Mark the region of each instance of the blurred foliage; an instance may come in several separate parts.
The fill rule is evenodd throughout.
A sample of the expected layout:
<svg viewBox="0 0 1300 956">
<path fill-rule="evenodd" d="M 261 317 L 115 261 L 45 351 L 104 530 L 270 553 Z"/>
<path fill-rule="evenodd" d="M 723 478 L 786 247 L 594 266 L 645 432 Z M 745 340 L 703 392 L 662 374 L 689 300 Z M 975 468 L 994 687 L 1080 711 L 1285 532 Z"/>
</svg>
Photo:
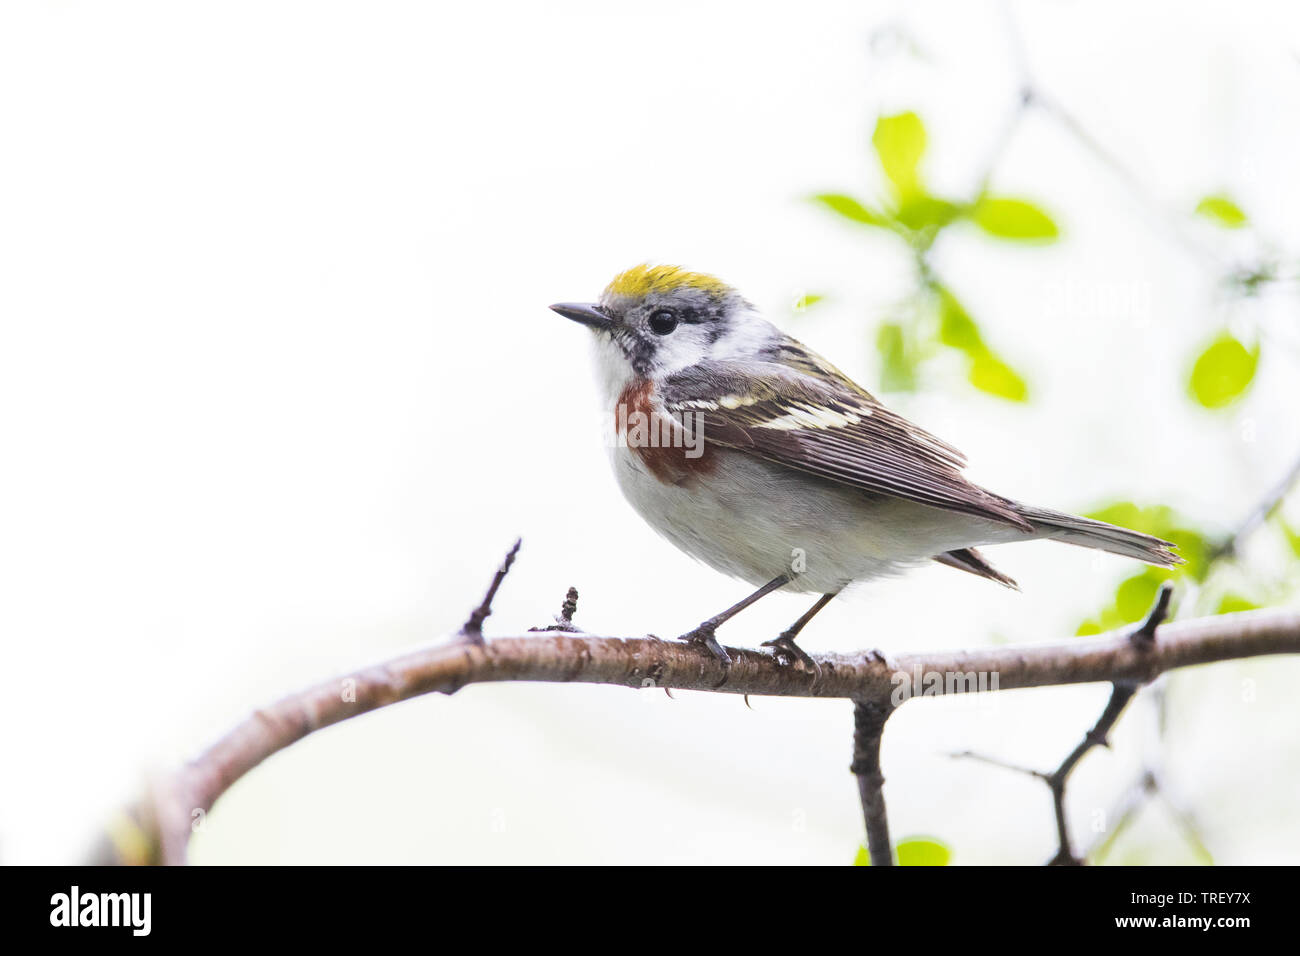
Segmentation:
<svg viewBox="0 0 1300 956">
<path fill-rule="evenodd" d="M 881 325 L 877 332 L 876 347 L 882 359 L 881 388 L 886 391 L 914 391 L 917 386 L 915 370 L 919 360 L 915 352 L 917 345 L 908 339 L 908 332 L 901 323 L 888 322 Z"/>
<path fill-rule="evenodd" d="M 1219 614 L 1231 613 L 1259 609 L 1260 605 L 1236 593 L 1228 592 L 1221 597 L 1214 613 Z"/>
<path fill-rule="evenodd" d="M 951 858 L 951 852 L 947 846 L 933 838 L 925 837 L 913 837 L 900 842 L 896 848 L 898 863 L 903 866 L 947 866 Z"/>
<path fill-rule="evenodd" d="M 911 837 L 903 840 L 896 845 L 895 850 L 898 866 L 947 866 L 951 858 L 951 850 L 936 838 L 928 837 Z M 871 866 L 869 852 L 867 846 L 860 846 L 854 860 L 854 866 Z"/>
<path fill-rule="evenodd" d="M 991 194 L 987 187 L 1005 139 L 991 157 L 976 194 L 967 199 L 938 195 L 927 184 L 923 167 L 929 140 L 922 118 L 910 111 L 878 118 L 870 142 L 883 177 L 883 195 L 871 200 L 836 192 L 813 196 L 814 201 L 843 220 L 891 237 L 904 245 L 913 266 L 914 290 L 875 326 L 874 343 L 881 365 L 880 387 L 887 392 L 912 392 L 922 387 L 925 364 L 940 356 L 960 357 L 971 387 L 1011 402 L 1028 402 L 1031 392 L 1025 377 L 1005 360 L 950 283 L 938 274 L 930 252 L 946 230 L 965 224 L 991 239 L 1033 247 L 1054 243 L 1061 235 L 1055 219 L 1041 207 L 1023 198 Z M 1175 579 L 1182 584 L 1175 593 L 1191 614 L 1221 614 L 1249 610 L 1294 597 L 1299 587 L 1300 531 L 1283 517 L 1281 504 L 1290 489 L 1282 488 L 1275 500 L 1258 503 L 1241 536 L 1226 535 L 1171 508 L 1120 500 L 1092 512 L 1091 518 L 1148 533 L 1172 542 L 1185 563 L 1174 569 L 1143 567 L 1120 580 L 1110 601 L 1078 626 L 1079 635 L 1127 627 L 1146 618 L 1164 581 Z M 1225 192 L 1204 195 L 1193 207 L 1170 216 L 1168 233 L 1182 235 L 1184 248 L 1198 247 L 1206 262 L 1217 262 L 1232 305 L 1258 296 L 1266 289 L 1300 280 L 1263 240 L 1252 243 L 1253 257 L 1241 262 L 1239 233 L 1251 234 L 1255 226 L 1245 210 Z M 1188 359 L 1184 393 L 1194 408 L 1230 422 L 1226 413 L 1250 394 L 1260 364 L 1262 331 L 1243 328 L 1235 315 L 1232 326 L 1212 334 Z M 1036 108 L 1053 119 L 1085 152 L 1135 185 L 1139 180 L 1059 103 L 1047 96 L 1026 75 L 1012 129 L 1026 111 Z M 1259 526 L 1270 528 L 1285 558 L 1283 571 L 1264 574 L 1241 558 L 1244 535 L 1260 536 Z M 896 850 L 901 865 L 946 865 L 951 857 L 947 846 L 927 836 L 901 841 Z M 1169 806 L 1192 862 L 1214 862 L 1190 819 Z M 1127 862 L 1145 862 L 1145 848 L 1129 849 Z M 1096 853 L 1105 858 L 1124 822 Z M 1191 226 L 1197 218 L 1216 228 L 1198 233 Z M 866 847 L 858 851 L 857 865 L 870 865 Z M 1252 502 L 1241 502 L 1239 510 L 1249 514 Z M 1232 250 L 1212 248 L 1231 240 Z"/>
<path fill-rule="evenodd" d="M 1253 297 L 1270 284 L 1280 280 L 1279 265 L 1276 261 L 1263 260 L 1233 271 L 1227 276 L 1226 284 L 1230 290 L 1245 298 Z"/>
<path fill-rule="evenodd" d="M 1253 381 L 1259 357 L 1259 344 L 1249 348 L 1225 329 L 1199 356 L 1193 366 L 1189 382 L 1190 393 L 1198 403 L 1207 408 L 1216 409 L 1225 407 L 1243 395 Z"/>
<path fill-rule="evenodd" d="M 982 192 L 969 202 L 935 195 L 926 186 L 920 165 L 928 143 L 923 122 L 913 111 L 878 118 L 871 140 L 889 194 L 874 206 L 846 194 L 828 193 L 812 197 L 822 206 L 850 222 L 891 233 L 905 243 L 912 257 L 916 275 L 916 290 L 905 307 L 877 328 L 875 344 L 881 363 L 881 389 L 892 392 L 913 391 L 919 387 L 919 366 L 944 351 L 955 352 L 965 359 L 967 381 L 976 389 L 1009 401 L 1027 402 L 1030 392 L 1025 379 L 991 347 L 976 321 L 947 284 L 937 277 L 929 260 L 929 253 L 942 231 L 957 222 L 970 222 L 991 237 L 1012 242 L 1050 243 L 1060 235 L 1056 223 L 1046 212 L 1024 199 L 996 196 Z"/>
<path fill-rule="evenodd" d="M 1226 196 L 1221 194 L 1207 196 L 1200 200 L 1195 211 L 1219 225 L 1226 228 L 1240 228 L 1246 225 L 1248 220 L 1246 215 L 1239 206 Z"/>
<path fill-rule="evenodd" d="M 1141 507 L 1131 502 L 1117 502 L 1087 516 L 1152 534 L 1173 542 L 1186 563 L 1174 569 L 1146 566 L 1119 582 L 1112 601 L 1078 626 L 1077 635 L 1094 634 L 1131 625 L 1145 619 L 1162 581 L 1171 579 L 1189 584 L 1181 593 L 1191 593 L 1196 601 L 1195 613 L 1204 616 L 1256 609 L 1289 599 L 1300 581 L 1295 573 L 1295 561 L 1300 558 L 1300 537 L 1279 514 L 1267 522 L 1285 556 L 1281 575 L 1275 579 L 1257 572 L 1242 574 L 1234 542 L 1213 539 L 1165 506 Z M 1226 574 L 1229 567 L 1237 567 L 1234 575 Z"/>
<path fill-rule="evenodd" d="M 1238 542 L 1232 538 L 1216 538 L 1166 507 L 1141 507 L 1131 502 L 1117 502 L 1089 516 L 1171 540 L 1187 563 L 1175 569 L 1146 568 L 1121 580 L 1111 603 L 1080 624 L 1078 634 L 1095 633 L 1135 623 L 1144 618 L 1162 581 L 1172 578 L 1191 582 L 1196 614 L 1209 615 L 1251 610 L 1294 595 L 1296 583 L 1293 564 L 1277 581 L 1254 572 L 1242 573 Z M 1187 394 L 1196 407 L 1214 411 L 1228 409 L 1248 394 L 1255 379 L 1262 351 L 1258 340 L 1249 345 L 1228 329 L 1221 330 L 1197 353 L 1187 377 Z M 1244 298 L 1254 297 L 1266 285 L 1280 279 L 1276 262 L 1263 261 L 1232 269 L 1227 276 L 1227 287 Z M 1205 196 L 1196 207 L 1196 213 L 1227 229 L 1247 228 L 1250 219 L 1236 203 L 1223 194 Z M 1279 513 L 1282 501 L 1291 489 L 1282 488 L 1276 501 L 1266 502 L 1263 517 L 1282 541 L 1288 562 L 1300 558 L 1300 538 Z M 1235 579 L 1229 584 L 1225 580 L 1227 568 L 1236 568 Z"/>
<path fill-rule="evenodd" d="M 1028 387 L 1022 378 L 987 346 L 977 324 L 951 292 L 936 283 L 932 283 L 932 291 L 937 295 L 940 320 L 939 337 L 942 343 L 966 354 L 970 360 L 968 375 L 971 384 L 983 391 L 1011 400 L 1022 402 L 1028 400 Z"/>
<path fill-rule="evenodd" d="M 1059 235 L 1058 230 L 1053 220 L 1032 204 L 1020 200 L 983 197 L 975 205 L 972 216 L 976 224 L 993 236 L 1009 239 L 1053 241 Z"/>
<path fill-rule="evenodd" d="M 1013 402 L 1027 402 L 1031 394 L 1026 378 L 999 355 L 977 321 L 950 285 L 937 274 L 929 258 L 932 247 L 945 230 L 964 221 L 996 240 L 1035 245 L 1056 242 L 1061 232 L 1052 216 L 1026 199 L 991 194 L 983 187 L 970 201 L 937 195 L 927 186 L 923 166 L 929 140 L 924 122 L 914 111 L 878 117 L 870 142 L 885 183 L 884 195 L 873 202 L 838 192 L 816 195 L 813 200 L 842 219 L 893 236 L 905 244 L 914 266 L 915 288 L 906 301 L 876 327 L 874 344 L 881 364 L 880 388 L 887 392 L 910 392 L 922 387 L 922 367 L 937 355 L 960 355 L 968 382 L 979 391 Z M 1092 518 L 1150 533 L 1174 543 L 1186 563 L 1175 569 L 1147 567 L 1119 581 L 1112 601 L 1081 624 L 1079 634 L 1097 633 L 1143 620 L 1162 582 L 1175 577 L 1204 587 L 1212 567 L 1231 557 L 1194 522 L 1165 507 L 1147 507 L 1121 500 L 1091 514 Z M 1260 343 L 1249 344 L 1225 328 L 1195 354 L 1186 380 L 1188 395 L 1197 407 L 1215 411 L 1230 408 L 1251 391 L 1260 359 Z M 1195 206 L 1195 214 L 1225 229 L 1240 230 L 1251 225 L 1246 212 L 1225 193 L 1206 195 Z M 1230 289 L 1250 297 L 1279 276 L 1276 262 L 1260 262 L 1238 267 L 1227 276 Z M 1221 592 L 1201 612 L 1212 613 L 1257 606 L 1262 595 L 1238 590 Z M 1286 528 L 1293 555 L 1300 557 L 1300 536 Z"/>
<path fill-rule="evenodd" d="M 1115 503 L 1085 516 L 1150 534 L 1173 543 L 1186 563 L 1173 569 L 1148 566 L 1120 582 L 1113 601 L 1079 626 L 1076 633 L 1082 635 L 1099 633 L 1143 620 L 1152 606 L 1160 586 L 1165 580 L 1187 578 L 1198 582 L 1203 581 L 1210 566 L 1211 546 L 1204 535 L 1166 506 L 1142 506 L 1127 501 Z"/>
<path fill-rule="evenodd" d="M 926 147 L 927 139 L 923 123 L 915 113 L 910 111 L 892 116 L 882 117 L 878 120 L 871 140 L 885 174 L 893 185 L 896 193 L 904 202 L 925 195 L 920 179 L 918 167 Z"/>
<path fill-rule="evenodd" d="M 1291 527 L 1284 518 L 1279 517 L 1276 522 L 1290 546 L 1293 554 L 1296 558 L 1300 558 L 1300 533 Z"/>
</svg>

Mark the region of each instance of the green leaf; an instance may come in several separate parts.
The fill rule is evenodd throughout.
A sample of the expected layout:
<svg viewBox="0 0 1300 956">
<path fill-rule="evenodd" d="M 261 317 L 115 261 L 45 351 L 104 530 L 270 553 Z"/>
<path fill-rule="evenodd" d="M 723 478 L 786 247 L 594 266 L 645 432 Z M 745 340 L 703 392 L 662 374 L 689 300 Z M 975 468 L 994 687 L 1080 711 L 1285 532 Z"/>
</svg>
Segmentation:
<svg viewBox="0 0 1300 956">
<path fill-rule="evenodd" d="M 1148 568 L 1122 581 L 1117 590 L 1114 603 L 1081 623 L 1076 630 L 1076 636 L 1088 636 L 1122 628 L 1145 619 L 1155 601 L 1155 596 L 1162 582 L 1171 576 L 1171 572 L 1164 569 Z"/>
<path fill-rule="evenodd" d="M 1243 394 L 1251 384 L 1256 370 L 1259 354 L 1258 343 L 1251 350 L 1225 330 L 1220 336 L 1203 351 L 1194 364 L 1189 384 L 1193 397 L 1204 407 L 1214 409 L 1229 405 Z"/>
<path fill-rule="evenodd" d="M 812 199 L 841 216 L 855 222 L 880 228 L 888 228 L 888 223 L 884 216 L 872 210 L 854 198 L 843 194 L 833 194 L 829 193 L 816 195 Z"/>
<path fill-rule="evenodd" d="M 901 204 L 895 216 L 898 221 L 913 231 L 918 231 L 932 227 L 938 229 L 950 223 L 958 214 L 958 207 L 949 201 L 922 194 L 915 195 Z"/>
<path fill-rule="evenodd" d="M 1226 195 L 1218 194 L 1203 197 L 1196 207 L 1196 213 L 1210 219 L 1225 228 L 1240 228 L 1247 224 L 1248 218 L 1242 209 Z"/>
<path fill-rule="evenodd" d="M 1028 386 L 1014 370 L 990 351 L 986 349 L 974 355 L 968 375 L 969 380 L 977 389 L 1012 401 L 1025 402 L 1028 398 Z"/>
<path fill-rule="evenodd" d="M 1173 575 L 1185 575 L 1197 581 L 1202 581 L 1208 570 L 1209 555 L 1212 547 L 1201 532 L 1181 527 L 1167 527 L 1159 535 L 1172 543 L 1180 557 L 1184 559 L 1184 564 L 1172 570 Z"/>
<path fill-rule="evenodd" d="M 951 858 L 951 852 L 947 846 L 933 838 L 923 837 L 913 837 L 900 842 L 895 849 L 899 866 L 947 866 Z"/>
<path fill-rule="evenodd" d="M 940 328 L 939 335 L 941 343 L 973 355 L 987 352 L 978 326 L 958 300 L 945 287 L 938 287 Z"/>
<path fill-rule="evenodd" d="M 798 312 L 802 312 L 815 305 L 824 299 L 824 296 L 817 294 L 804 294 L 797 299 L 794 304 L 794 311 Z"/>
<path fill-rule="evenodd" d="M 1020 376 L 987 347 L 977 324 L 960 302 L 946 287 L 934 283 L 932 287 L 938 298 L 939 339 L 942 344 L 963 352 L 970 357 L 971 363 L 968 374 L 969 381 L 980 390 L 1014 401 L 1027 401 L 1029 388 Z"/>
<path fill-rule="evenodd" d="M 1054 221 L 1042 210 L 1029 202 L 1017 199 L 985 197 L 978 201 L 970 213 L 972 219 L 978 226 L 991 235 L 1006 239 L 1040 241 L 1051 241 L 1058 237 L 1058 229 Z"/>
<path fill-rule="evenodd" d="M 1220 601 L 1215 614 L 1223 614 L 1258 609 L 1260 605 L 1238 594 L 1232 593 L 1226 593 Z"/>
<path fill-rule="evenodd" d="M 881 385 L 882 390 L 888 392 L 913 392 L 917 388 L 916 371 L 916 362 L 907 346 L 906 331 L 899 323 L 884 323 L 877 331 L 876 346 L 882 360 Z"/>
<path fill-rule="evenodd" d="M 1119 628 L 1145 618 L 1153 604 L 1157 590 L 1164 581 L 1184 576 L 1203 581 L 1209 569 L 1211 545 L 1204 534 L 1183 524 L 1177 513 L 1167 506 L 1143 507 L 1128 501 L 1120 501 L 1089 513 L 1085 517 L 1163 538 L 1171 542 L 1185 563 L 1173 569 L 1149 567 L 1121 582 L 1117 590 L 1114 603 L 1083 622 L 1075 633 L 1079 635 L 1094 634 Z"/>
<path fill-rule="evenodd" d="M 1162 581 L 1168 577 L 1167 573 L 1162 573 L 1151 569 L 1125 579 L 1120 585 L 1116 595 L 1116 609 L 1122 623 L 1132 623 L 1144 620 L 1153 605 Z"/>
<path fill-rule="evenodd" d="M 895 850 L 898 866 L 947 866 L 951 858 L 951 851 L 946 845 L 936 839 L 928 837 L 910 837 L 896 844 Z M 854 866 L 871 866 L 869 849 L 864 845 L 860 845 L 854 859 Z"/>
<path fill-rule="evenodd" d="M 926 133 L 922 122 L 916 114 L 910 111 L 891 116 L 879 117 L 871 139 L 884 171 L 900 197 L 907 197 L 921 192 L 918 165 L 926 146 Z"/>
</svg>

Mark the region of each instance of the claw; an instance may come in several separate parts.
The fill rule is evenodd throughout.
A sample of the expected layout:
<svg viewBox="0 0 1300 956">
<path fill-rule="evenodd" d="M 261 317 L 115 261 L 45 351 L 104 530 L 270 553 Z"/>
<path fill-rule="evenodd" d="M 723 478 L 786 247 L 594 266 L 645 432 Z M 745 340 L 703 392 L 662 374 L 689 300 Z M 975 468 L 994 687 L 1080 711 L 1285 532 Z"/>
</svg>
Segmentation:
<svg viewBox="0 0 1300 956">
<path fill-rule="evenodd" d="M 717 641 L 715 635 L 715 628 L 706 623 L 681 636 L 681 640 L 700 645 L 716 658 L 723 667 L 723 678 L 718 687 L 725 683 L 732 664 L 732 660 L 725 650 Z"/>
<path fill-rule="evenodd" d="M 732 660 L 725 650 L 717 641 L 713 628 L 702 625 L 683 635 L 680 639 L 700 645 L 710 652 L 725 667 L 730 667 Z"/>
<path fill-rule="evenodd" d="M 764 642 L 761 646 L 773 648 L 775 656 L 779 659 L 784 658 L 787 663 L 797 663 L 806 669 L 814 672 L 819 680 L 821 676 L 821 668 L 817 662 L 797 645 L 793 637 L 784 633 L 777 638 Z"/>
</svg>

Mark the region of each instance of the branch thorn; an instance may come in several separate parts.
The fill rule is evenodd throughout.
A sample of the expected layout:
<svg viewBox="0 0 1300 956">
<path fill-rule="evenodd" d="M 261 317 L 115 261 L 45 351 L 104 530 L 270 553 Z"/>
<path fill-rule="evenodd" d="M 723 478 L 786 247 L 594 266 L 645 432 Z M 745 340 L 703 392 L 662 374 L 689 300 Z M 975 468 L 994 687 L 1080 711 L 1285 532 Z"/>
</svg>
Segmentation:
<svg viewBox="0 0 1300 956">
<path fill-rule="evenodd" d="M 480 645 L 484 644 L 482 626 L 485 620 L 492 612 L 491 605 L 500 586 L 513 564 L 522 542 L 518 537 L 498 570 L 495 574 L 480 606 L 473 611 L 461 629 L 461 636 L 469 642 Z"/>
<path fill-rule="evenodd" d="M 1135 644 L 1143 646 L 1149 646 L 1154 643 L 1157 627 L 1167 619 L 1173 588 L 1172 582 L 1168 580 L 1162 583 L 1154 603 L 1144 622 L 1130 636 L 1130 640 Z"/>
<path fill-rule="evenodd" d="M 562 603 L 560 613 L 554 616 L 555 623 L 544 627 L 534 627 L 529 629 L 530 632 L 557 632 L 582 633 L 582 630 L 571 622 L 576 611 L 579 594 L 576 588 L 571 586 L 567 590 L 565 599 Z"/>
</svg>

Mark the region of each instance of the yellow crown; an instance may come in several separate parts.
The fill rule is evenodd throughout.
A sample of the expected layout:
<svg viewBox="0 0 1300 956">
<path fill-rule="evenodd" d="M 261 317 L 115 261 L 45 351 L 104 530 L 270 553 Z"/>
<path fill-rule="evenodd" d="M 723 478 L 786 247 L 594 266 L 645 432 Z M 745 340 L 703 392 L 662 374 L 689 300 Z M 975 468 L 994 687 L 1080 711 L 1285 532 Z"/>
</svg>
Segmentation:
<svg viewBox="0 0 1300 956">
<path fill-rule="evenodd" d="M 715 277 L 703 273 L 691 272 L 677 266 L 640 264 L 617 275 L 606 289 L 606 294 L 634 298 L 642 298 L 652 293 L 665 293 L 684 288 L 697 289 L 716 296 L 725 296 L 732 291 L 731 287 Z"/>
</svg>

